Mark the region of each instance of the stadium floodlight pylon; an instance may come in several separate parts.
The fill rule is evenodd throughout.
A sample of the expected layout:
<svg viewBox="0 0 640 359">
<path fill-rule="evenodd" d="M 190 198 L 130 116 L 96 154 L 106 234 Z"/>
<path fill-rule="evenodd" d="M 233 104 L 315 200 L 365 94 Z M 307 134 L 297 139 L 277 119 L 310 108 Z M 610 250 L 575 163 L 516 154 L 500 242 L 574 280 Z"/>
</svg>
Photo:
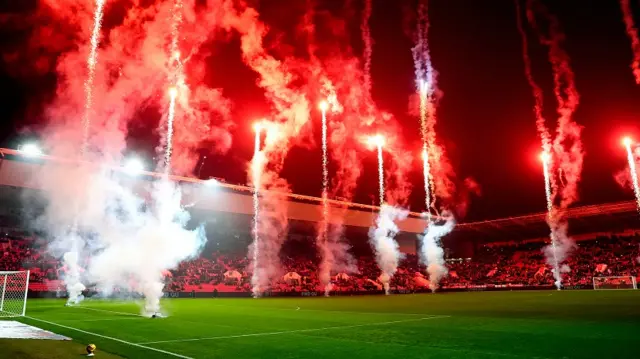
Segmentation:
<svg viewBox="0 0 640 359">
<path fill-rule="evenodd" d="M 593 277 L 593 286 L 594 290 L 618 290 L 633 289 L 637 289 L 637 284 L 635 276 L 607 276 L 605 277 Z"/>
<path fill-rule="evenodd" d="M 24 316 L 26 312 L 26 305 L 30 271 L 0 271 L 0 318 Z"/>
</svg>

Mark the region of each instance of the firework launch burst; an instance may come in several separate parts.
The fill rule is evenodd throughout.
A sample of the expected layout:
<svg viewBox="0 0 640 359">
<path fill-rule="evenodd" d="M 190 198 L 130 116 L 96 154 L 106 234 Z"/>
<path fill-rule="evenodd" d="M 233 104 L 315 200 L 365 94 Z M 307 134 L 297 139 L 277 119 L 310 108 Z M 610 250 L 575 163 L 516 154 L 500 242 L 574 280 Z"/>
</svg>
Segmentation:
<svg viewBox="0 0 640 359">
<path fill-rule="evenodd" d="M 542 91 L 533 78 L 531 70 L 531 61 L 528 53 L 526 33 L 522 24 L 519 3 L 517 3 L 518 28 L 521 34 L 526 77 L 532 89 L 535 100 L 534 109 L 537 127 L 542 143 L 545 178 L 545 190 L 548 212 L 547 221 L 549 225 L 551 243 L 545 250 L 548 264 L 552 267 L 556 288 L 562 289 L 562 274 L 571 270 L 565 263 L 574 245 L 568 234 L 568 225 L 565 212 L 578 198 L 577 188 L 581 175 L 584 156 L 581 139 L 581 128 L 572 118 L 579 103 L 579 95 L 575 85 L 574 74 L 569 61 L 569 57 L 562 47 L 564 37 L 558 21 L 539 0 L 527 0 L 526 16 L 530 25 L 537 33 L 540 43 L 548 47 L 548 56 L 553 73 L 554 93 L 557 104 L 558 119 L 555 134 L 553 139 L 542 115 L 543 111 Z M 540 24 L 545 24 L 544 30 Z"/>
<path fill-rule="evenodd" d="M 432 64 L 428 38 L 430 24 L 428 14 L 428 1 L 424 0 L 419 3 L 417 26 L 415 34 L 415 45 L 412 50 L 415 72 L 415 79 L 419 100 L 420 135 L 422 142 L 422 170 L 425 195 L 425 211 L 427 219 L 427 226 L 424 233 L 419 236 L 421 243 L 421 249 L 420 258 L 422 263 L 426 265 L 430 283 L 431 290 L 435 291 L 439 286 L 439 282 L 447 273 L 441 239 L 453 230 L 455 223 L 454 215 L 445 207 L 441 208 L 443 213 L 442 223 L 434 224 L 431 209 L 435 206 L 436 198 L 443 201 L 443 207 L 450 200 L 454 186 L 450 178 L 453 174 L 443 148 L 437 143 L 436 128 L 437 118 L 436 113 L 438 97 L 440 92 L 437 85 L 437 73 Z"/>
</svg>

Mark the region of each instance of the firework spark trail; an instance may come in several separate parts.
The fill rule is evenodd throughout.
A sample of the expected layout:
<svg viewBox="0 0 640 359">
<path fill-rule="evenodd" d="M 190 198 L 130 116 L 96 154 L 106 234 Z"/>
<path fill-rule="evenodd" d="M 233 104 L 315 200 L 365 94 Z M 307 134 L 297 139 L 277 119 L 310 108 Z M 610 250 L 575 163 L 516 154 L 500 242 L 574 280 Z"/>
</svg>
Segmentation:
<svg viewBox="0 0 640 359">
<path fill-rule="evenodd" d="M 536 117 L 536 125 L 538 133 L 542 142 L 543 152 L 549 154 L 551 151 L 551 135 L 545 123 L 545 119 L 543 115 L 543 110 L 544 106 L 542 89 L 540 87 L 534 79 L 531 66 L 531 61 L 528 50 L 528 42 L 526 33 L 522 21 L 520 2 L 519 0 L 515 0 L 517 27 L 521 37 L 522 49 L 522 54 L 525 70 L 525 74 L 528 82 L 532 90 L 535 101 L 534 110 Z"/>
<path fill-rule="evenodd" d="M 255 131 L 254 156 L 251 164 L 252 182 L 254 188 L 253 195 L 253 210 L 254 214 L 253 223 L 253 233 L 254 237 L 252 259 L 253 265 L 252 284 L 253 286 L 252 291 L 254 297 L 258 297 L 261 293 L 261 289 L 259 285 L 260 281 L 259 264 L 259 260 L 260 230 L 259 226 L 260 220 L 260 203 L 259 192 L 261 188 L 261 178 L 263 162 L 262 158 L 262 154 L 260 150 L 261 144 L 261 134 L 262 130 L 260 125 L 256 125 Z"/>
<path fill-rule="evenodd" d="M 168 175 L 171 171 L 171 161 L 173 150 L 173 143 L 174 125 L 176 113 L 176 103 L 179 89 L 185 85 L 183 67 L 179 46 L 180 26 L 182 22 L 182 9 L 183 5 L 182 0 L 175 0 L 174 6 L 172 10 L 171 38 L 170 49 L 170 56 L 169 60 L 170 72 L 169 81 L 171 84 L 169 91 L 170 98 L 169 109 L 167 119 L 167 125 L 164 168 L 164 173 Z"/>
<path fill-rule="evenodd" d="M 364 61 L 364 89 L 366 93 L 370 95 L 372 86 L 371 73 L 372 42 L 369 22 L 371 17 L 372 11 L 372 5 L 371 0 L 365 0 L 362 18 L 361 29 L 362 35 L 362 39 L 364 43 L 363 59 Z"/>
<path fill-rule="evenodd" d="M 104 6 L 106 0 L 96 0 L 96 8 L 94 14 L 94 25 L 91 38 L 91 47 L 89 55 L 87 59 L 87 67 L 88 73 L 84 84 L 85 90 L 85 111 L 83 121 L 83 132 L 81 154 L 84 155 L 88 149 L 91 123 L 91 112 L 93 104 L 93 90 L 95 74 L 95 69 L 97 62 L 97 52 L 100 41 L 100 35 L 102 23 Z"/>
<path fill-rule="evenodd" d="M 431 290 L 434 291 L 438 288 L 440 280 L 448 273 L 441 242 L 441 238 L 451 232 L 455 225 L 454 217 L 445 207 L 443 211 L 446 215 L 445 222 L 437 224 L 432 222 L 431 209 L 435 207 L 436 198 L 445 202 L 452 197 L 455 187 L 451 179 L 453 172 L 442 147 L 436 141 L 436 126 L 437 120 L 436 111 L 439 92 L 437 84 L 437 73 L 432 64 L 428 39 L 429 30 L 428 1 L 422 0 L 419 5 L 415 45 L 412 49 L 415 70 L 416 84 L 420 101 L 420 127 L 422 143 L 423 175 L 425 194 L 425 201 L 427 220 L 427 226 L 423 235 L 418 236 L 421 243 L 421 262 L 427 266 Z"/>
<path fill-rule="evenodd" d="M 620 4 L 627 34 L 630 40 L 633 54 L 633 61 L 632 59 L 631 67 L 636 83 L 640 85 L 640 40 L 638 36 L 638 31 L 636 27 L 633 19 L 633 15 L 631 9 L 630 0 L 620 0 Z"/>
<path fill-rule="evenodd" d="M 430 170 L 428 142 L 427 130 L 428 102 L 428 83 L 422 80 L 419 93 L 420 97 L 420 109 L 421 131 L 423 146 L 422 154 L 423 166 L 423 177 L 425 193 L 425 209 L 427 217 L 427 223 L 431 223 L 431 202 L 432 184 Z"/>
<path fill-rule="evenodd" d="M 631 141 L 625 141 L 625 145 L 627 153 L 627 157 L 629 166 L 630 175 L 632 180 L 634 192 L 636 199 L 638 211 L 640 212 L 640 187 L 638 177 L 637 169 L 633 152 L 631 148 Z"/>
<path fill-rule="evenodd" d="M 542 160 L 543 166 L 544 177 L 545 185 L 545 192 L 546 198 L 547 210 L 549 217 L 553 211 L 553 204 L 552 189 L 550 172 L 549 167 L 550 169 L 549 163 L 551 159 L 549 154 L 547 152 L 543 152 L 541 160 Z"/>
<path fill-rule="evenodd" d="M 169 110 L 167 122 L 166 143 L 165 153 L 164 172 L 166 174 L 170 173 L 171 163 L 171 159 L 173 148 L 173 140 L 174 126 L 175 112 L 177 93 L 177 89 L 173 87 L 169 90 L 170 99 Z"/>
<path fill-rule="evenodd" d="M 550 165 L 551 157 L 548 152 L 543 152 L 541 160 L 542 160 L 545 186 L 545 190 L 547 209 L 547 219 L 550 223 L 554 223 L 555 212 L 554 214 L 553 197 L 550 172 Z M 558 256 L 557 257 L 558 249 L 556 246 L 556 240 L 554 237 L 555 235 L 552 231 L 551 236 L 551 247 L 553 259 L 553 266 L 557 271 L 559 267 Z"/>
<path fill-rule="evenodd" d="M 581 127 L 571 119 L 579 103 L 579 95 L 575 86 L 574 75 L 569 62 L 569 57 L 561 46 L 564 36 L 557 18 L 549 13 L 548 9 L 538 0 L 528 0 L 526 12 L 529 23 L 537 32 L 541 43 L 548 47 L 549 60 L 552 66 L 554 85 L 554 94 L 558 105 L 557 110 L 559 116 L 554 140 L 552 146 L 552 152 L 548 152 L 554 159 L 553 168 L 548 168 L 551 191 L 551 211 L 547 219 L 551 232 L 551 245 L 544 249 L 548 264 L 553 267 L 553 273 L 555 280 L 555 285 L 559 290 L 562 286 L 562 274 L 570 271 L 569 267 L 564 263 L 574 246 L 568 234 L 568 223 L 564 214 L 570 205 L 578 199 L 578 186 L 582 170 L 584 156 L 581 139 Z M 537 16 L 542 17 L 547 25 L 547 32 L 542 31 L 537 22 Z M 562 186 L 557 185 L 552 174 L 556 169 L 562 181 Z"/>
<path fill-rule="evenodd" d="M 378 167 L 379 185 L 379 202 L 381 207 L 385 201 L 385 197 L 384 174 L 384 162 L 382 150 L 383 145 L 381 141 L 378 141 L 377 146 Z"/>
<path fill-rule="evenodd" d="M 331 274 L 332 264 L 334 262 L 333 253 L 329 247 L 328 239 L 329 233 L 329 219 L 328 188 L 329 181 L 328 176 L 327 121 L 326 113 L 329 105 L 324 100 L 320 105 L 322 116 L 322 197 L 322 212 L 323 216 L 320 231 L 318 238 L 319 245 L 322 251 L 322 261 L 320 267 L 320 278 L 321 282 L 325 287 L 325 296 L 329 296 L 332 287 L 330 278 Z"/>
<path fill-rule="evenodd" d="M 322 115 L 322 175 L 323 173 L 322 185 L 323 187 L 322 194 L 324 205 L 326 207 L 328 191 L 328 163 L 327 140 L 327 120 L 326 113 L 327 109 L 327 105 L 324 101 L 321 105 Z M 325 207 L 325 215 L 327 214 L 326 209 Z M 327 216 L 324 218 L 327 219 Z"/>
<path fill-rule="evenodd" d="M 436 110 L 439 93 L 437 82 L 437 73 L 432 64 L 428 40 L 429 23 L 428 12 L 428 0 L 423 0 L 419 5 L 415 44 L 412 49 L 415 71 L 416 85 L 420 101 L 420 128 L 423 147 L 423 168 L 426 210 L 429 211 L 434 205 L 436 198 L 446 199 L 452 195 L 454 186 L 449 177 L 452 173 L 450 166 L 443 149 L 437 143 L 435 126 L 437 122 Z"/>
<path fill-rule="evenodd" d="M 98 52 L 105 0 L 95 0 L 96 7 L 94 11 L 94 24 L 90 41 L 90 50 L 87 60 L 87 77 L 84 82 L 85 102 L 83 121 L 81 151 L 81 156 L 85 156 L 89 146 L 93 100 L 93 95 L 95 74 L 95 70 L 97 63 Z M 63 261 L 68 270 L 64 279 L 67 290 L 69 294 L 68 305 L 77 304 L 82 300 L 82 292 L 85 286 L 81 283 L 80 274 L 80 270 L 81 266 L 78 262 L 78 249 L 80 240 L 78 232 L 78 220 L 76 216 L 68 234 L 70 238 L 71 246 L 70 251 L 64 254 Z M 79 203 L 76 200 L 76 212 L 78 212 Z"/>
</svg>

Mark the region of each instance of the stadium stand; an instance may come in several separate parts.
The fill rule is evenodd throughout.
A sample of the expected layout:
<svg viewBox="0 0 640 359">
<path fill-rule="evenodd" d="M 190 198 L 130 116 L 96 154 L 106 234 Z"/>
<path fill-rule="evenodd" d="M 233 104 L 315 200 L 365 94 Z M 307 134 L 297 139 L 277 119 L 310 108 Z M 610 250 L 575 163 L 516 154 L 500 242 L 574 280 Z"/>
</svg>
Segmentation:
<svg viewBox="0 0 640 359">
<path fill-rule="evenodd" d="M 442 283 L 443 287 L 457 288 L 478 285 L 521 285 L 526 286 L 553 285 L 553 278 L 542 253 L 543 241 L 530 241 L 525 243 L 513 242 L 489 243 L 480 248 L 472 258 L 448 260 L 449 274 Z M 210 244 L 199 258 L 184 262 L 167 277 L 167 292 L 250 292 L 250 270 L 244 247 L 237 245 L 217 251 Z M 578 241 L 568 262 L 571 271 L 565 275 L 565 285 L 590 285 L 593 276 L 639 276 L 640 235 L 633 234 L 622 236 L 599 236 Z M 31 273 L 30 291 L 60 291 L 60 263 L 45 253 L 42 241 L 17 231 L 3 234 L 0 240 L 0 267 L 10 270 L 30 269 Z M 285 245 L 281 254 L 283 269 L 281 279 L 271 287 L 273 292 L 302 292 L 323 291 L 317 276 L 318 260 L 311 237 L 306 241 L 299 239 Z M 354 255 L 357 259 L 358 273 L 339 273 L 334 278 L 334 292 L 363 292 L 380 290 L 380 284 L 377 280 L 379 273 L 372 254 L 365 246 L 354 245 L 351 250 L 360 249 Z M 416 254 L 407 254 L 392 281 L 392 289 L 410 291 L 423 290 L 428 287 L 424 266 L 420 265 Z"/>
</svg>

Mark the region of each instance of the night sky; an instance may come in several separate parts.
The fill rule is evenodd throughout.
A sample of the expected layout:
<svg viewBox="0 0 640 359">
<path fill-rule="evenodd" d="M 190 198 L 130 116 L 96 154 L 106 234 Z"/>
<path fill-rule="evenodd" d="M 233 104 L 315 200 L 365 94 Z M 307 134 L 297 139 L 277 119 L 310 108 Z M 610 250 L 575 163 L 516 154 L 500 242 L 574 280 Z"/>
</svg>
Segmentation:
<svg viewBox="0 0 640 359">
<path fill-rule="evenodd" d="M 510 0 L 479 1 L 471 0 L 431 0 L 429 12 L 431 24 L 429 39 L 433 64 L 439 73 L 439 84 L 444 95 L 440 104 L 437 131 L 459 178 L 471 177 L 481 186 L 482 195 L 472 200 L 466 221 L 503 217 L 545 210 L 544 185 L 539 155 L 540 148 L 535 126 L 532 94 L 525 77 L 514 2 Z M 625 133 L 640 139 L 637 116 L 640 112 L 640 86 L 636 85 L 629 65 L 632 59 L 631 45 L 625 31 L 618 1 L 546 0 L 549 10 L 558 16 L 566 36 L 564 46 L 571 59 L 581 100 L 574 119 L 584 127 L 582 138 L 586 153 L 578 205 L 633 199 L 633 191 L 619 187 L 613 174 L 626 168 L 625 152 L 619 141 Z M 371 29 L 374 42 L 372 63 L 373 95 L 379 107 L 394 114 L 402 125 L 408 147 L 420 151 L 419 119 L 408 114 L 409 96 L 415 92 L 413 63 L 411 55 L 412 40 L 407 34 L 406 20 L 416 8 L 413 1 L 373 0 Z M 235 124 L 233 146 L 227 154 L 201 152 L 207 156 L 200 175 L 220 177 L 231 183 L 246 183 L 246 166 L 253 152 L 252 122 L 266 111 L 263 91 L 255 85 L 257 75 L 241 62 L 238 37 L 230 36 L 226 40 L 208 43 L 210 55 L 206 60 L 208 85 L 223 89 L 226 96 L 234 101 L 233 117 Z M 29 75 L 15 72 L 4 56 L 0 61 L 0 136 L 2 146 L 14 147 L 22 140 L 37 135 L 44 108 L 55 92 L 56 73 Z M 319 126 L 314 125 L 315 145 L 291 149 L 283 173 L 296 193 L 320 196 L 321 167 Z M 37 1 L 2 0 L 0 7 L 0 54 L 16 50 L 34 23 L 17 29 L 6 24 L 7 12 L 28 15 Z M 291 27 L 302 10 L 290 0 L 262 0 L 258 7 L 263 21 L 286 42 Z M 546 94 L 547 119 L 555 122 L 551 72 L 546 48 L 538 44 L 535 33 L 528 31 L 534 75 Z M 148 135 L 158 121 L 156 111 L 146 109 L 139 114 L 149 119 L 129 129 L 129 149 L 151 155 L 158 136 Z M 343 7 L 343 15 L 350 19 L 353 35 L 350 41 L 356 54 L 362 51 L 358 24 L 361 1 L 320 0 L 318 7 Z M 370 203 L 377 186 L 375 156 L 372 152 L 364 161 L 365 171 L 359 182 L 357 202 Z M 413 210 L 423 210 L 421 168 L 416 163 L 412 178 L 414 189 L 411 202 Z M 107 8 L 106 25 L 121 12 L 124 1 L 116 1 Z M 640 20 L 640 6 L 632 1 L 636 19 Z M 321 120 L 315 115 L 314 124 Z"/>
</svg>

